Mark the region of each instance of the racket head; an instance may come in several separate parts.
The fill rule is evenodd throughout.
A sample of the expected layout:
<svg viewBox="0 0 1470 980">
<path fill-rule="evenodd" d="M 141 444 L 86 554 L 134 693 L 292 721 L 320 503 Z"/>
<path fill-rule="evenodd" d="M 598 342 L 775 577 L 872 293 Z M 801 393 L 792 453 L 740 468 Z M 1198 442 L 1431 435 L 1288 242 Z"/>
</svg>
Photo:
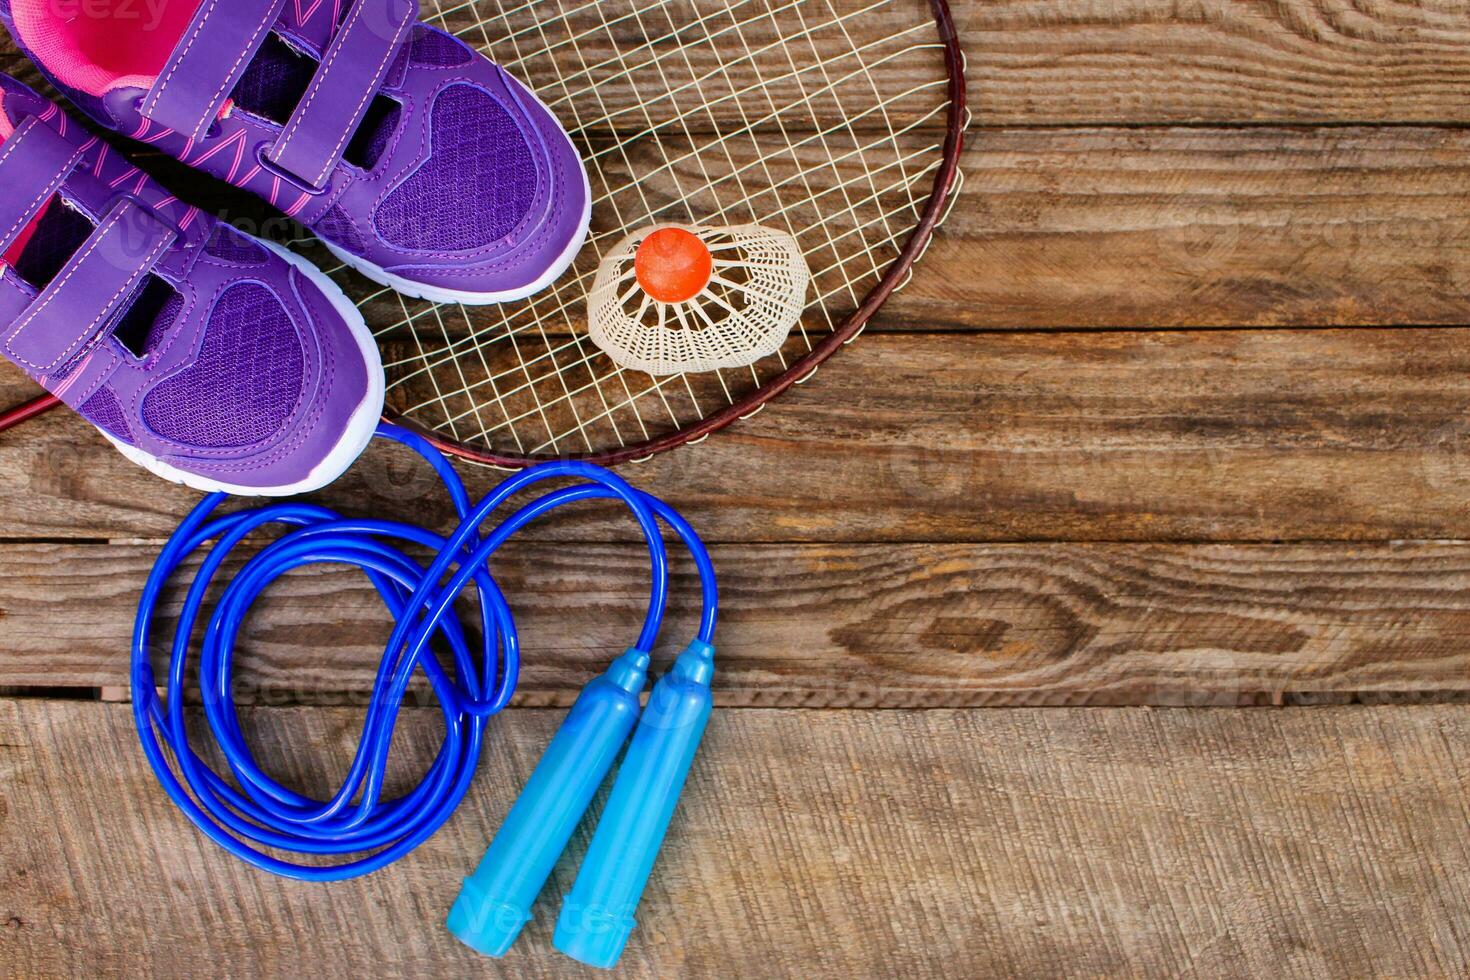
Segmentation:
<svg viewBox="0 0 1470 980">
<path fill-rule="evenodd" d="M 442 451 L 472 462 L 513 469 L 551 458 L 577 458 L 608 465 L 641 459 L 695 441 L 750 415 L 803 380 L 859 333 L 909 276 L 957 196 L 967 111 L 963 55 L 947 0 L 525 0 L 507 5 L 475 0 L 424 9 L 425 21 L 463 39 L 530 85 L 565 125 L 587 164 L 594 202 L 591 236 L 574 266 L 552 288 L 525 301 L 494 307 L 438 305 L 377 290 L 359 304 L 383 347 L 389 385 L 387 417 L 420 433 Z M 736 224 L 748 222 L 782 228 L 802 242 L 814 278 L 808 310 L 781 351 L 747 368 L 657 378 L 617 367 L 586 336 L 586 301 L 603 254 L 632 231 L 657 223 Z"/>
</svg>

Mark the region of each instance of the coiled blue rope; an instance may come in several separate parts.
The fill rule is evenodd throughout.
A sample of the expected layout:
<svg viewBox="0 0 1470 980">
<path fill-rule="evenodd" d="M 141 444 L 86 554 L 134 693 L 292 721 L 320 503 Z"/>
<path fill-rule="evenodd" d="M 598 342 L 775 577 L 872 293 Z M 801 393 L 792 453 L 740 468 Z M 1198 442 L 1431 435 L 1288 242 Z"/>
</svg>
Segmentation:
<svg viewBox="0 0 1470 980">
<path fill-rule="evenodd" d="M 488 718 L 509 704 L 519 673 L 519 641 L 510 608 L 485 563 L 504 542 L 530 522 L 564 505 L 591 499 L 619 499 L 630 509 L 646 539 L 652 571 L 649 606 L 635 647 L 651 651 L 662 625 L 669 574 L 659 521 L 680 536 L 696 562 L 703 597 L 698 639 L 712 643 L 717 612 L 715 575 L 708 553 L 691 527 L 667 505 L 598 466 L 570 461 L 543 464 L 517 473 L 472 507 L 462 481 L 449 462 L 427 441 L 406 430 L 383 424 L 376 434 L 419 452 L 442 479 L 461 523 L 447 538 L 401 522 L 345 518 L 325 508 L 288 501 L 214 517 L 226 494 L 212 494 L 196 506 L 165 545 L 143 589 L 133 640 L 131 678 L 134 715 L 143 748 L 165 791 L 203 832 L 238 858 L 279 875 L 311 881 L 341 880 L 377 870 L 414 849 L 440 827 L 466 794 L 475 771 Z M 296 568 L 315 563 L 348 564 L 364 570 L 396 622 L 374 681 L 358 748 L 342 785 L 326 802 L 306 797 L 276 782 L 256 764 L 244 739 L 230 690 L 236 635 L 254 600 L 272 581 Z M 443 745 L 418 785 L 397 800 L 380 798 L 391 740 L 403 698 L 415 670 L 423 670 L 440 705 L 446 729 Z M 261 550 L 225 585 L 204 624 L 198 664 L 205 718 L 238 787 L 209 767 L 190 747 L 186 733 L 184 686 L 189 654 L 211 584 L 229 553 L 253 532 L 271 523 L 294 528 Z M 149 652 L 154 614 L 164 587 L 187 556 L 213 541 L 187 593 L 171 647 L 165 698 L 160 700 Z M 507 500 L 535 482 L 569 477 L 583 481 L 532 500 L 487 533 L 481 525 Z M 478 592 L 482 638 L 474 644 L 453 610 L 456 598 L 471 581 Z M 298 864 L 266 853 L 262 847 L 304 855 L 366 855 L 338 864 Z M 429 547 L 436 555 L 426 568 L 399 549 L 402 544 Z M 452 673 L 428 650 L 436 633 L 452 654 Z"/>
</svg>

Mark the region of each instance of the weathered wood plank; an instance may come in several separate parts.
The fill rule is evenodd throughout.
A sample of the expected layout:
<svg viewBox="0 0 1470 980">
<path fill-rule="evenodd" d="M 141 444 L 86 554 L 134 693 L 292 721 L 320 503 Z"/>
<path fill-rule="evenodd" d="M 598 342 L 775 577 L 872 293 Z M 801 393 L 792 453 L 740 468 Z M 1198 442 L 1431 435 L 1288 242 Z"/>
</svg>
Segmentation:
<svg viewBox="0 0 1470 980">
<path fill-rule="evenodd" d="M 1463 451 L 1470 424 L 1470 347 L 1462 330 L 1435 329 L 883 336 L 864 337 L 803 385 L 757 416 L 705 442 L 623 470 L 629 478 L 664 495 L 713 541 L 1319 540 L 1470 539 L 1470 456 Z M 0 537 L 125 538 L 167 536 L 196 497 L 128 464 L 81 421 L 60 413 L 0 437 Z M 318 500 L 356 513 L 448 524 L 448 509 L 433 478 L 394 447 L 380 446 Z M 617 511 L 589 506 L 549 522 L 538 537 L 583 540 L 630 539 L 634 526 Z M 35 390 L 4 365 L 4 396 Z M 480 493 L 499 480 L 497 472 L 474 470 L 469 483 Z"/>
<path fill-rule="evenodd" d="M 1458 4 L 1427 0 L 1371 0 L 1345 5 L 1328 0 L 1218 0 L 1181 4 L 1163 0 L 1097 0 L 1039 5 L 1023 0 L 963 0 L 953 5 L 968 59 L 978 118 L 1003 125 L 1165 122 L 1353 122 L 1466 121 L 1466 106 L 1459 96 L 1470 79 L 1470 25 Z"/>
<path fill-rule="evenodd" d="M 873 331 L 1143 327 L 1461 324 L 1470 320 L 1470 267 L 1451 244 L 1470 236 L 1470 200 L 1460 190 L 1470 178 L 1470 138 L 1462 131 L 1354 130 L 1295 131 L 1003 132 L 966 155 L 970 185 L 908 285 L 881 312 Z M 581 335 L 583 289 L 571 278 L 527 308 L 445 309 L 390 296 L 365 304 L 365 312 L 385 347 L 392 406 L 460 438 L 488 430 L 495 447 L 549 453 L 608 447 L 645 425 L 657 436 L 674 418 L 693 419 L 752 390 L 809 349 L 802 336 L 821 338 L 848 315 L 894 255 L 880 248 L 875 264 L 849 241 L 845 263 L 828 263 L 815 288 L 831 300 L 826 314 L 813 310 L 787 343 L 784 359 L 768 358 L 756 371 L 734 370 L 658 387 L 645 375 L 615 376 L 612 363 Z M 638 193 L 654 207 L 686 199 L 679 188 L 700 185 L 653 169 Z M 819 240 L 806 233 L 828 220 L 798 207 L 791 225 L 810 249 Z M 877 212 L 911 215 L 885 196 L 851 223 L 878 228 Z M 595 254 L 588 250 L 578 268 L 585 284 L 596 274 Z M 536 319 L 547 308 L 566 312 L 549 326 Z M 839 180 L 812 161 L 819 186 Z M 831 217 L 834 233 L 850 222 Z M 831 253 L 815 251 L 819 268 Z M 697 194 L 690 214 L 702 214 Z"/>
<path fill-rule="evenodd" d="M 1163 0 L 1080 0 L 1041 6 L 1027 0 L 951 0 L 968 59 L 971 97 L 979 120 L 996 125 L 1078 125 L 1205 122 L 1220 123 L 1468 122 L 1464 92 L 1470 89 L 1470 27 L 1457 4 L 1444 0 L 1366 0 L 1347 6 L 1327 0 L 1210 0 L 1186 5 Z M 597 25 L 620 18 L 625 35 L 640 29 L 626 0 L 596 3 L 498 5 L 488 15 L 498 19 L 503 9 L 523 28 L 528 18 L 553 19 L 570 9 Z M 426 14 L 477 44 L 501 45 L 501 58 L 515 58 L 505 26 L 476 29 L 488 5 L 442 0 L 425 6 Z M 556 88 L 556 77 L 582 70 L 587 55 L 605 48 L 606 30 L 578 31 L 579 44 L 560 47 L 557 70 L 536 69 L 529 77 L 545 91 Z M 598 94 L 613 108 L 634 106 L 638 80 L 602 78 Z M 0 45 L 0 67 L 34 84 L 39 77 L 5 37 Z M 849 29 L 865 39 L 895 18 L 853 18 Z M 852 13 L 871 5 L 865 0 L 834 0 L 818 9 Z M 725 5 L 724 0 L 702 0 L 679 12 L 687 27 L 697 11 Z M 886 86 L 901 84 L 905 76 L 876 65 Z M 696 45 L 689 51 L 697 68 L 709 60 L 709 50 Z M 658 16 L 645 16 L 644 35 L 654 34 Z M 903 5 L 921 13 L 921 0 L 903 0 Z"/>
<path fill-rule="evenodd" d="M 745 126 L 802 133 L 849 119 L 854 127 L 882 130 L 918 125 L 942 128 L 948 76 L 936 22 L 925 0 L 838 0 L 834 2 L 772 3 L 761 0 L 638 0 L 613 3 L 507 4 L 442 0 L 426 19 L 461 37 L 533 87 L 543 102 L 567 125 L 585 131 L 731 132 Z"/>
<path fill-rule="evenodd" d="M 1439 0 L 1368 0 L 1348 7 L 1328 0 L 1214 0 L 1184 5 L 1163 0 L 1090 0 L 1042 6 L 1023 0 L 951 0 L 968 58 L 971 97 L 979 120 L 992 125 L 1090 125 L 1156 123 L 1223 123 L 1470 122 L 1463 94 L 1470 86 L 1470 27 L 1456 4 Z M 444 0 L 424 7 L 427 15 L 479 45 L 499 43 L 514 58 L 506 28 L 477 30 L 485 6 Z M 515 18 L 554 18 L 567 9 L 598 22 L 626 16 L 633 6 L 624 0 L 598 3 L 500 5 Z M 558 70 L 565 76 L 583 69 L 586 54 L 605 46 L 606 30 L 580 33 L 580 44 L 560 47 L 557 70 L 536 69 L 528 76 L 545 91 L 555 89 Z M 639 80 L 602 78 L 599 94 L 611 108 L 633 108 Z M 5 38 L 0 40 L 0 68 L 38 85 L 38 75 Z M 892 18 L 856 18 L 849 27 L 860 36 L 891 23 Z M 870 5 L 864 0 L 837 0 L 820 8 L 850 13 Z M 886 86 L 902 84 L 904 75 L 877 67 Z M 697 67 L 709 60 L 709 51 L 696 45 L 689 51 Z M 724 0 L 701 0 L 695 9 L 706 9 Z M 920 12 L 921 0 L 904 0 L 904 4 Z"/>
<path fill-rule="evenodd" d="M 1470 736 L 1470 707 L 1217 711 L 723 712 L 715 715 L 620 968 L 628 976 L 807 976 L 1204 975 L 1216 976 L 1457 975 L 1470 954 L 1465 821 L 1470 781 L 1457 750 Z M 557 870 L 536 917 L 504 962 L 475 957 L 442 929 L 442 917 L 558 721 L 557 713 L 512 711 L 493 722 L 473 792 L 446 828 L 401 864 L 361 881 L 325 886 L 289 882 L 249 870 L 197 833 L 163 796 L 137 747 L 125 705 L 0 701 L 0 960 L 20 975 L 128 974 L 337 977 L 371 974 L 551 976 L 584 975 L 550 948 L 551 923 L 582 851 L 581 838 Z M 293 785 L 321 792 L 345 763 L 356 736 L 357 713 L 339 708 L 247 711 L 244 722 L 269 771 Z M 405 766 L 427 762 L 438 734 L 429 711 L 406 718 Z"/>
<path fill-rule="evenodd" d="M 1297 129 L 994 130 L 976 136 L 964 156 L 965 185 L 951 214 L 908 285 L 885 304 L 871 331 L 1438 324 L 1470 323 L 1470 256 L 1458 245 L 1470 237 L 1470 130 L 1392 127 Z M 506 330 L 503 310 L 438 308 L 386 292 L 345 271 L 338 278 L 385 340 L 404 335 L 394 327 L 407 321 L 431 341 L 485 329 Z M 197 188 L 191 200 L 257 234 L 289 239 L 292 226 L 253 198 L 198 178 L 176 164 L 153 157 L 143 162 L 173 188 Z M 651 207 L 670 207 L 664 218 L 686 221 L 681 190 L 704 184 L 701 174 L 677 176 L 650 164 L 645 191 Z M 876 226 L 878 206 L 860 203 L 855 220 L 795 208 L 790 226 L 811 243 L 812 228 L 825 219 L 837 235 L 851 224 Z M 809 181 L 820 189 L 853 176 L 813 165 Z M 793 173 L 792 159 L 778 153 L 768 164 L 776 181 Z M 543 325 L 550 336 L 586 328 L 580 313 L 570 322 Z M 896 190 L 880 197 L 884 213 L 904 214 Z M 694 201 L 692 215 L 706 215 L 731 202 Z M 330 268 L 338 264 L 321 248 L 307 253 Z M 534 350 L 539 330 L 522 330 L 521 341 Z M 807 324 L 819 337 L 829 328 L 816 316 Z M 582 269 L 591 276 L 596 258 L 588 251 Z M 924 140 L 915 136 L 903 144 L 917 152 Z M 612 218 L 599 210 L 597 227 Z M 834 263 L 824 251 L 822 269 Z"/>
<path fill-rule="evenodd" d="M 1001 125 L 1061 125 L 1156 122 L 1467 122 L 1461 94 L 1470 86 L 1470 25 L 1453 3 L 1371 0 L 1346 6 L 1326 0 L 1173 3 L 1163 0 L 1091 0 L 1039 6 L 1026 0 L 952 0 L 951 5 L 968 59 L 971 95 L 980 121 Z M 490 6 L 441 0 L 439 21 L 528 76 L 553 102 L 570 88 L 592 109 L 585 81 L 590 66 L 604 65 L 614 36 L 626 48 L 679 27 L 690 44 L 687 63 L 701 78 L 715 68 L 717 44 L 726 62 L 769 41 L 769 19 L 794 14 L 783 5 L 699 0 L 679 4 L 631 3 Z M 846 48 L 846 36 L 869 51 L 885 29 L 894 32 L 924 20 L 927 6 L 922 0 L 902 0 L 863 17 L 873 0 L 837 0 L 804 8 L 808 28 L 847 16 L 846 32 L 815 30 L 813 60 Z M 642 118 L 636 107 L 663 92 L 655 72 L 624 77 L 605 69 L 599 74 L 595 107 Z M 919 59 L 891 63 L 874 56 L 875 83 L 882 92 L 897 92 L 929 68 Z M 556 48 L 554 57 L 520 58 L 547 43 L 540 31 L 579 40 Z M 736 63 L 731 81 L 738 89 L 747 78 Z M 749 24 L 740 32 L 729 29 L 738 16 Z M 723 81 L 713 87 L 717 96 L 730 87 Z M 671 69 L 690 72 L 681 59 Z"/>
<path fill-rule="evenodd" d="M 1470 205 L 1465 194 L 1470 137 L 1463 129 L 1396 128 L 1087 130 L 1032 128 L 977 132 L 963 163 L 968 180 L 962 197 L 911 284 L 887 305 L 877 329 L 923 329 L 1438 323 L 1463 323 L 1469 318 L 1470 262 L 1455 245 L 1470 236 Z M 288 235 L 287 224 L 258 201 L 155 157 L 146 164 L 177 190 L 257 234 Z M 683 198 L 657 161 L 645 161 L 654 200 Z M 368 310 L 379 328 L 404 317 L 404 306 L 386 296 Z M 769 163 L 777 181 L 795 165 L 780 155 Z M 376 290 L 352 276 L 349 291 L 364 297 Z M 905 153 L 926 139 L 917 135 L 905 138 Z M 796 227 L 814 218 L 796 214 Z M 408 303 L 409 315 L 425 304 Z"/>
<path fill-rule="evenodd" d="M 728 707 L 951 707 L 1005 705 L 1238 705 L 1350 699 L 1465 699 L 1470 687 L 1470 544 L 1364 546 L 973 545 L 719 546 L 714 553 L 723 584 L 717 700 Z M 153 546 L 0 544 L 0 689 L 125 688 L 136 596 L 157 552 Z M 566 548 L 511 547 L 494 568 L 518 616 L 524 658 L 517 704 L 568 706 L 582 685 L 632 640 L 646 602 L 646 558 L 635 545 Z M 286 577 L 255 607 L 242 638 L 233 687 L 240 702 L 364 704 L 390 626 L 376 594 L 356 572 L 324 567 Z M 697 585 L 681 563 L 659 662 L 666 661 L 694 633 Z M 160 677 L 173 633 L 172 602 L 155 635 Z"/>
<path fill-rule="evenodd" d="M 1129 131 L 1011 130 L 984 133 L 966 155 L 963 194 L 911 282 L 882 312 L 885 328 L 984 328 L 1268 326 L 1463 323 L 1470 319 L 1470 268 L 1457 245 L 1470 235 L 1470 205 L 1465 194 L 1470 135 L 1460 130 L 1330 128 L 1311 130 L 1154 129 Z"/>
<path fill-rule="evenodd" d="M 930 330 L 1438 324 L 1470 322 L 1470 259 L 1455 245 L 1470 236 L 1470 131 L 1425 129 L 1211 130 L 1163 129 L 1142 131 L 1008 130 L 986 133 L 965 153 L 962 195 L 910 282 L 887 303 L 870 330 Z M 585 331 L 585 315 L 578 305 L 570 318 L 543 323 L 496 308 L 445 309 L 384 294 L 352 274 L 338 277 L 357 297 L 381 294 L 363 308 L 379 337 L 392 340 L 415 328 L 429 345 L 479 332 L 516 330 L 528 361 L 540 354 L 540 335 Z M 854 219 L 793 208 L 789 226 L 810 249 L 822 238 L 810 230 L 823 225 L 835 237 L 857 226 L 877 229 L 881 212 L 912 223 L 906 195 L 894 191 L 858 208 Z M 825 249 L 819 253 L 821 291 L 839 322 L 877 279 L 869 259 L 837 265 Z M 652 167 L 639 192 L 670 221 L 713 213 L 719 201 L 688 200 L 682 189 L 703 184 L 699 174 L 680 177 Z M 823 189 L 857 177 L 824 169 L 812 160 L 810 183 Z M 831 325 L 813 313 L 805 321 L 813 337 L 825 336 Z M 772 151 L 776 180 L 792 172 L 791 159 Z M 579 268 L 589 285 L 597 266 L 590 251 Z M 877 266 L 884 268 L 897 252 L 879 250 Z M 856 283 L 852 301 L 845 298 L 840 282 Z M 564 279 L 559 300 L 575 298 Z M 539 303 L 537 317 L 558 303 Z"/>
</svg>

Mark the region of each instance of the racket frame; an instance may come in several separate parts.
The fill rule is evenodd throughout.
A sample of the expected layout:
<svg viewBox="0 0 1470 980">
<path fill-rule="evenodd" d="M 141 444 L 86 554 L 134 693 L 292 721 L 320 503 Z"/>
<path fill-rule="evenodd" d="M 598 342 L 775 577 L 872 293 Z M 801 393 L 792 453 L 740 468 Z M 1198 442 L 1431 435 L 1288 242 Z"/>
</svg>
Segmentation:
<svg viewBox="0 0 1470 980">
<path fill-rule="evenodd" d="M 810 376 L 842 347 L 854 340 L 910 272 L 945 217 L 959 183 L 959 166 L 968 119 L 965 58 L 948 0 L 928 0 L 939 34 L 948 76 L 946 129 L 941 162 L 936 172 L 932 190 L 921 217 L 895 259 L 851 315 L 829 335 L 774 378 L 729 405 L 679 430 L 606 451 L 526 454 L 494 450 L 455 442 L 433 429 L 387 409 L 384 419 L 417 432 L 442 452 L 470 462 L 505 469 L 519 469 L 551 459 L 576 459 L 607 466 L 640 461 L 686 444 L 697 442 L 756 412 L 767 403 Z"/>
<path fill-rule="evenodd" d="M 516 454 L 456 443 L 409 417 L 385 410 L 384 420 L 412 429 L 444 453 L 470 462 L 506 469 L 520 469 L 551 458 L 577 459 L 604 465 L 643 461 L 655 455 L 702 439 L 752 414 L 796 384 L 806 380 L 844 345 L 851 343 L 904 280 L 933 237 L 958 189 L 960 160 L 968 118 L 964 54 L 947 0 L 928 0 L 939 32 L 948 74 L 948 108 L 942 157 L 929 198 L 919 221 L 892 263 L 852 314 L 829 335 L 779 375 L 727 406 L 677 431 L 607 451 L 583 453 Z M 47 393 L 0 414 L 0 433 L 55 407 L 60 401 Z"/>
</svg>

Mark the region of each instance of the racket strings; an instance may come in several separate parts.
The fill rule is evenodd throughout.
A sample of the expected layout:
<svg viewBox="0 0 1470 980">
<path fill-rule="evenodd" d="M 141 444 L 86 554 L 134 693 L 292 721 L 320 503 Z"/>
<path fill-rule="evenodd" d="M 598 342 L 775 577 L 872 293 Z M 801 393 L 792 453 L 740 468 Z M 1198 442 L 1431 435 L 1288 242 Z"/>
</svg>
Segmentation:
<svg viewBox="0 0 1470 980">
<path fill-rule="evenodd" d="M 527 383 L 517 388 L 512 397 L 524 390 L 528 392 L 534 404 L 534 412 L 554 442 L 558 427 L 549 416 L 537 393 L 536 376 L 532 373 L 524 355 L 517 348 L 515 358 Z M 547 304 L 548 299 L 555 300 L 555 293 L 547 297 L 534 297 L 527 307 L 537 314 L 534 320 L 543 350 L 551 348 L 552 342 L 545 330 L 545 315 L 539 308 Z M 549 362 L 556 382 L 568 404 L 574 404 L 574 396 L 560 359 L 552 357 Z M 519 421 L 530 416 L 531 412 L 527 411 L 516 417 L 508 412 L 501 412 L 501 429 L 510 428 L 519 446 L 523 444 L 516 429 Z M 592 442 L 581 414 L 573 410 L 571 421 L 583 443 L 590 446 Z M 538 18 L 535 22 L 541 50 L 546 51 L 554 47 L 549 41 L 544 22 Z M 513 33 L 510 37 L 510 46 L 517 58 L 518 68 L 525 56 L 519 39 Z M 575 128 L 579 133 L 585 131 L 586 125 L 582 112 L 573 105 L 573 117 Z M 476 413 L 480 426 L 479 440 L 488 441 L 493 430 L 486 425 L 480 413 Z M 574 334 L 572 340 L 580 357 L 586 357 L 581 338 Z M 552 58 L 551 64 L 556 68 L 559 83 L 565 88 L 566 84 L 559 62 Z M 584 65 L 583 46 L 574 42 L 570 48 Z M 485 44 L 490 44 L 483 19 L 478 27 Z M 599 385 L 595 392 L 606 410 L 606 398 Z M 565 4 L 558 0 L 558 9 L 563 12 L 559 22 L 565 22 L 566 16 Z M 493 391 L 496 387 L 493 372 L 486 370 Z M 447 416 L 445 421 L 453 428 L 458 420 Z M 605 112 L 600 93 L 596 93 L 599 107 Z M 513 332 L 509 335 L 511 344 L 516 345 L 516 338 Z M 505 398 L 497 392 L 497 398 L 502 406 Z M 593 9 L 600 14 L 602 5 L 598 4 Z M 623 438 L 615 427 L 616 438 Z M 479 346 L 482 356 L 484 347 Z"/>
<path fill-rule="evenodd" d="M 524 360 L 497 373 L 489 373 L 483 381 L 470 384 L 466 390 L 472 392 L 485 385 L 498 392 L 515 374 L 537 368 L 544 362 L 549 362 L 559 369 L 564 365 L 575 366 L 591 365 L 593 359 L 602 357 L 600 350 L 587 351 L 578 337 L 573 335 L 565 338 L 558 346 L 548 341 L 548 347 L 535 358 Z M 465 337 L 455 341 L 448 341 L 440 356 L 432 358 L 422 355 L 387 363 L 388 369 L 401 368 L 408 371 L 402 378 L 430 372 L 435 368 L 453 364 L 469 348 L 482 349 L 486 343 L 473 337 Z M 814 304 L 826 314 L 830 304 L 840 300 L 856 302 L 851 284 L 839 282 L 824 292 L 819 293 Z M 907 210 L 897 208 L 877 215 L 862 227 L 853 231 L 861 231 L 869 225 L 883 222 Z M 421 411 L 438 398 L 429 398 L 408 406 L 405 411 L 411 414 Z M 838 270 L 843 262 L 839 260 L 822 269 L 813 270 L 814 278 Z M 508 389 L 502 392 L 509 397 L 526 390 L 527 382 Z M 505 425 L 523 422 L 531 412 L 506 418 Z M 448 421 L 454 423 L 477 410 L 469 407 L 459 416 L 450 416 Z M 571 392 L 577 394 L 590 389 L 589 385 Z M 780 362 L 784 370 L 786 360 L 781 357 Z M 686 382 L 688 376 L 677 376 Z M 628 374 L 618 369 L 618 375 Z"/>
<path fill-rule="evenodd" d="M 425 19 L 468 42 L 529 83 L 565 124 L 588 163 L 595 215 L 587 249 L 560 283 L 522 303 L 469 309 L 371 293 L 361 303 L 384 348 L 393 408 L 408 418 L 469 447 L 527 455 L 607 452 L 681 429 L 750 395 L 839 328 L 888 269 L 923 213 L 942 159 L 948 80 L 933 20 L 922 0 L 528 0 L 506 6 L 480 0 L 425 6 Z M 585 335 L 585 304 L 599 261 L 628 231 L 661 222 L 713 225 L 757 223 L 785 230 L 799 241 L 813 275 L 805 317 L 781 351 L 747 368 L 657 378 L 616 367 Z"/>
</svg>

